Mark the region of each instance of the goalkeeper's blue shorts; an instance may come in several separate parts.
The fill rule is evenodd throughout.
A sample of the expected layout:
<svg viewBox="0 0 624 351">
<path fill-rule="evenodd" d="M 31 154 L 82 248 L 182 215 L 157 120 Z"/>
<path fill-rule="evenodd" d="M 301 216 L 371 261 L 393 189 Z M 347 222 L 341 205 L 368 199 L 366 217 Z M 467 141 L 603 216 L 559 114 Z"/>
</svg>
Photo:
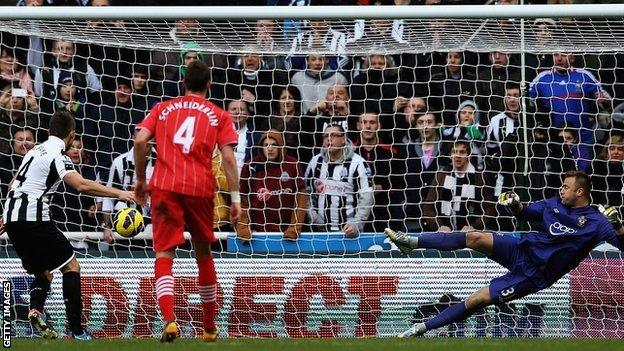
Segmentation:
<svg viewBox="0 0 624 351">
<path fill-rule="evenodd" d="M 538 274 L 538 268 L 531 263 L 519 246 L 519 238 L 501 234 L 493 233 L 493 254 L 488 257 L 510 270 L 507 274 L 491 280 L 489 288 L 490 297 L 496 303 L 500 303 L 509 301 L 523 297 L 542 289 L 535 281 L 540 281 L 534 277 Z"/>
</svg>

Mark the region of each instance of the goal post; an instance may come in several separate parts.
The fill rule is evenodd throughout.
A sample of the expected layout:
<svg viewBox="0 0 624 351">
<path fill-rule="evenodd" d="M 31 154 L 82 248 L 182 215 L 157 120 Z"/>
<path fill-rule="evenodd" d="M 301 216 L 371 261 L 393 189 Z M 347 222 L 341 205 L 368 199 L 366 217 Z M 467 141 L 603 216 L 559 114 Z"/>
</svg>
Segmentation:
<svg viewBox="0 0 624 351">
<path fill-rule="evenodd" d="M 476 252 L 419 250 L 405 258 L 381 233 L 386 225 L 415 232 L 461 230 L 475 226 L 516 236 L 537 227 L 518 223 L 495 204 L 498 193 L 514 188 L 527 202 L 558 193 L 560 175 L 572 168 L 588 167 L 599 182 L 593 196 L 623 207 L 624 183 L 608 147 L 624 147 L 624 4 L 595 5 L 560 5 L 201 7 L 4 7 L 0 13 L 0 48 L 3 62 L 14 64 L 2 76 L 13 76 L 0 108 L 1 171 L 11 175 L 19 161 L 13 135 L 17 130 L 32 129 L 36 140 L 50 115 L 59 109 L 72 109 L 80 123 L 82 145 L 74 147 L 76 167 L 103 183 L 113 174 L 113 159 L 130 150 L 133 127 L 155 103 L 179 95 L 188 52 L 212 66 L 211 99 L 239 119 L 246 115 L 245 130 L 257 131 L 258 138 L 236 152 L 240 164 L 249 163 L 247 181 L 248 199 L 261 202 L 250 216 L 252 242 L 239 240 L 222 212 L 216 235 L 228 247 L 214 254 L 219 278 L 217 322 L 228 337 L 389 337 L 486 284 L 506 270 Z M 137 337 L 157 335 L 162 327 L 153 292 L 150 229 L 130 240 L 114 235 L 114 244 L 105 248 L 101 199 L 82 197 L 64 188 L 53 202 L 54 212 L 65 215 L 57 222 L 69 239 L 89 243 L 81 257 L 86 321 L 98 337 Z M 570 274 L 539 294 L 486 310 L 462 324 L 427 336 L 524 337 L 624 337 L 622 253 L 603 244 Z M 557 120 L 529 95 L 532 81 L 555 66 L 553 55 L 562 53 L 585 75 L 575 86 L 591 85 L 590 103 L 578 102 L 588 121 Z M 310 165 L 314 156 L 323 152 L 323 131 L 331 121 L 346 129 L 345 142 L 367 163 L 366 182 L 345 185 L 348 171 L 337 172 L 336 179 L 322 179 Z M 201 322 L 191 245 L 180 248 L 174 269 L 180 319 L 185 336 L 198 334 Z M 297 158 L 304 188 L 281 188 L 295 176 L 283 172 L 268 177 L 248 160 L 264 152 L 259 139 L 270 127 L 282 130 L 284 153 Z M 26 307 L 29 283 L 5 235 L 0 237 L 0 279 L 13 281 L 15 306 Z M 287 196 L 304 191 L 309 201 L 306 223 L 296 241 L 283 236 L 292 220 L 279 211 L 294 208 Z M 455 167 L 452 159 L 457 139 L 469 139 L 470 171 L 483 179 L 437 175 L 444 169 Z M 24 77 L 23 88 L 39 104 L 20 107 L 37 126 L 11 124 L 13 88 L 20 89 Z M 65 322 L 61 295 L 52 295 L 46 307 L 56 326 Z M 345 216 L 353 223 L 362 215 L 358 236 L 346 236 L 331 218 Z M 13 325 L 19 336 L 34 335 L 18 307 Z M 379 127 L 373 138 L 361 131 L 368 113 Z M 340 204 L 349 210 L 333 212 L 321 202 L 348 195 Z M 114 184 L 131 189 L 131 166 Z M 318 75 L 311 78 L 312 59 L 322 57 Z M 366 139 L 383 146 L 367 154 Z M 227 210 L 227 189 L 218 191 L 225 199 L 217 209 Z M 366 210 L 366 192 L 372 193 L 373 204 Z M 273 227 L 264 226 L 271 218 L 279 218 Z M 517 117 L 500 118 L 508 110 Z M 423 145 L 430 138 L 437 146 Z"/>
</svg>

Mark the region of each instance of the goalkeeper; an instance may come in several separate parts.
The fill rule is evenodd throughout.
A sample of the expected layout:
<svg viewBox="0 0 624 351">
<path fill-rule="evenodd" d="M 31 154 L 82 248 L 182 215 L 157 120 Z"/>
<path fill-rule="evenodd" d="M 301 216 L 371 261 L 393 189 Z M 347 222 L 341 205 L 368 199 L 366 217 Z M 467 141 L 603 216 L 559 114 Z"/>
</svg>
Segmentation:
<svg viewBox="0 0 624 351">
<path fill-rule="evenodd" d="M 526 205 L 520 203 L 518 195 L 512 192 L 502 193 L 497 201 L 520 219 L 539 222 L 543 225 L 539 232 L 528 232 L 520 238 L 487 232 L 475 232 L 443 234 L 439 233 L 423 234 L 417 237 L 411 237 L 403 233 L 388 229 L 384 232 L 403 253 L 408 253 L 417 248 L 431 248 L 445 251 L 470 248 L 483 253 L 509 270 L 507 274 L 492 280 L 489 285 L 473 293 L 465 300 L 449 307 L 436 316 L 422 323 L 417 323 L 397 337 L 419 336 L 427 331 L 464 320 L 476 311 L 489 305 L 506 302 L 523 297 L 549 287 L 564 275 L 579 265 L 594 247 L 605 241 L 624 251 L 624 231 L 622 221 L 616 208 L 599 206 L 597 210 L 589 205 L 591 186 L 589 178 L 585 173 L 574 171 L 565 173 L 565 178 L 559 192 L 560 197 L 555 197 Z"/>
</svg>

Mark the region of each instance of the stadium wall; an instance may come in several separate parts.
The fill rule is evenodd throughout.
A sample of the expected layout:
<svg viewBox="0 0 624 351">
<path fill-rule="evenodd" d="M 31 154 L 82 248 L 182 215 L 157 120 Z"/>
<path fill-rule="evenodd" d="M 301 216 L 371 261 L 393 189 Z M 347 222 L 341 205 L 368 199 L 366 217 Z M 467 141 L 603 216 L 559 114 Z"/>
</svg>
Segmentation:
<svg viewBox="0 0 624 351">
<path fill-rule="evenodd" d="M 366 259 L 341 258 L 313 259 L 217 259 L 219 316 L 217 321 L 227 337 L 349 337 L 390 336 L 408 327 L 415 315 L 431 307 L 442 295 L 464 298 L 472 291 L 487 284 L 489 280 L 505 272 L 503 268 L 484 258 L 418 258 L 398 259 L 388 258 Z M 463 336 L 624 337 L 624 300 L 620 259 L 587 259 L 578 269 L 548 289 L 509 305 L 493 307 L 464 324 L 442 331 L 440 335 Z M 96 337 L 146 337 L 158 335 L 162 326 L 153 290 L 153 259 L 81 259 L 85 320 Z M 176 259 L 174 274 L 176 278 L 176 312 L 185 336 L 193 336 L 201 329 L 201 312 L 195 279 L 196 267 L 193 259 Z M 12 303 L 17 320 L 12 323 L 18 337 L 33 336 L 25 317 L 28 301 L 28 285 L 33 278 L 26 275 L 18 259 L 4 259 L 0 264 L 0 279 L 13 282 Z M 53 281 L 52 292 L 47 303 L 47 310 L 57 328 L 62 331 L 65 320 L 60 278 Z M 531 315 L 529 306 L 537 306 L 541 312 Z"/>
</svg>

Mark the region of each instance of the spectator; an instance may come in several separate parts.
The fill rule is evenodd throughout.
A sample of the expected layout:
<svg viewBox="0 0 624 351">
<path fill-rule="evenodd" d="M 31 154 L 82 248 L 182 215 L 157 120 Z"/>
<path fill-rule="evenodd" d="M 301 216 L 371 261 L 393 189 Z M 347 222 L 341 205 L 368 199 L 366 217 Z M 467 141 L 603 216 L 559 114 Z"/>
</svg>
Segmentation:
<svg viewBox="0 0 624 351">
<path fill-rule="evenodd" d="M 519 140 L 520 124 L 519 118 L 520 106 L 520 87 L 510 82 L 505 89 L 505 111 L 498 114 L 492 118 L 487 128 L 486 135 L 486 176 L 489 184 L 495 184 L 494 189 L 494 196 L 498 197 L 503 192 L 510 191 L 515 188 L 514 173 L 518 171 L 516 164 L 516 158 L 518 155 L 517 145 Z"/>
<path fill-rule="evenodd" d="M 320 154 L 314 156 L 307 168 L 305 174 L 306 185 L 311 198 L 309 214 L 313 231 L 342 231 L 348 237 L 354 237 L 361 231 L 368 220 L 374 201 L 373 191 L 370 181 L 371 172 L 363 158 L 355 153 L 351 141 L 347 139 L 346 132 L 341 124 L 336 123 L 328 125 L 324 131 L 324 143 Z"/>
<path fill-rule="evenodd" d="M 85 89 L 85 95 L 98 92 L 102 89 L 100 81 L 92 67 L 88 65 L 85 59 L 76 54 L 76 45 L 71 41 L 59 39 L 53 42 L 52 51 L 53 59 L 51 63 L 42 67 L 36 72 L 34 84 L 34 89 L 36 97 L 41 97 L 40 104 L 42 112 L 49 113 L 53 110 L 53 103 L 57 98 L 57 93 L 60 82 L 61 71 L 67 71 L 73 76 L 73 80 L 78 84 L 78 89 Z"/>
<path fill-rule="evenodd" d="M 126 191 L 132 191 L 136 181 L 134 155 L 134 146 L 127 151 L 114 158 L 108 172 L 108 176 L 106 186 Z M 151 210 L 149 204 L 142 207 L 140 205 L 111 198 L 104 198 L 102 202 L 102 209 L 104 220 L 104 238 L 108 243 L 112 242 L 112 220 L 111 215 L 122 209 L 129 207 L 136 207 L 139 212 L 144 216 L 145 224 L 151 223 Z M 146 165 L 146 179 L 149 180 L 153 172 L 156 156 L 153 151 L 150 157 L 148 157 Z"/>
<path fill-rule="evenodd" d="M 27 57 L 26 61 L 28 66 L 28 70 L 31 77 L 35 75 L 38 69 L 43 66 L 43 62 L 44 50 L 43 41 L 39 36 L 30 35 L 29 38 Z M 18 0 L 17 6 L 43 6 L 49 4 L 44 0 Z M 38 23 L 35 21 L 31 21 L 31 28 L 38 31 Z"/>
<path fill-rule="evenodd" d="M 207 32 L 218 32 L 217 23 L 210 27 L 202 27 L 199 21 L 192 19 L 179 19 L 174 21 L 173 25 L 170 30 L 167 44 L 172 47 L 178 47 L 181 51 L 194 50 L 200 49 L 198 43 L 205 41 Z M 149 61 L 152 68 L 151 77 L 158 82 L 167 79 L 178 82 L 181 61 L 180 58 L 180 52 L 174 50 L 160 51 L 151 51 L 151 57 Z M 204 54 L 200 57 L 213 69 L 213 80 L 222 73 L 218 68 L 225 68 L 228 64 L 225 55 L 217 54 Z M 162 38 L 164 41 L 168 38 Z"/>
<path fill-rule="evenodd" d="M 179 61 L 176 66 L 178 68 L 169 75 L 167 75 L 163 83 L 162 91 L 164 100 L 166 100 L 183 95 L 184 95 L 183 79 L 187 72 L 187 66 L 192 62 L 198 60 L 204 61 L 204 54 L 198 51 L 199 47 L 196 43 L 190 42 L 183 45 L 182 50 L 179 55 Z"/>
<path fill-rule="evenodd" d="M 371 221 L 365 225 L 365 231 L 372 232 L 380 232 L 389 226 L 389 221 L 393 218 L 400 218 L 402 210 L 398 208 L 404 198 L 403 191 L 405 187 L 403 179 L 404 171 L 404 163 L 397 159 L 398 151 L 390 145 L 382 144 L 379 137 L 380 123 L 378 114 L 371 109 L 359 116 L 357 127 L 360 132 L 357 153 L 364 158 L 371 172 L 374 194 L 374 204 Z"/>
<path fill-rule="evenodd" d="M 237 162 L 238 170 L 240 175 L 243 166 L 247 160 L 251 158 L 254 146 L 258 145 L 261 134 L 257 130 L 252 118 L 250 118 L 249 108 L 247 103 L 241 99 L 226 101 L 226 110 L 232 117 L 238 137 L 238 143 L 234 150 Z"/>
<path fill-rule="evenodd" d="M 280 37 L 280 29 L 278 24 L 275 20 L 269 19 L 260 19 L 255 21 L 254 26 L 254 34 L 258 50 L 266 52 L 271 52 L 277 49 L 276 39 L 277 41 Z M 286 57 L 282 55 L 263 55 L 264 68 L 268 70 L 276 70 L 285 72 L 286 68 Z"/>
<path fill-rule="evenodd" d="M 332 123 L 339 123 L 348 132 L 347 136 L 351 137 L 355 128 L 351 126 L 351 114 L 349 100 L 350 100 L 347 86 L 336 84 L 329 87 L 324 99 L 313 105 L 308 111 L 308 116 L 304 117 L 303 124 L 303 131 L 314 133 L 314 141 L 312 145 L 317 148 L 321 147 L 323 143 L 323 132 L 328 125 Z"/>
<path fill-rule="evenodd" d="M 2 198 L 6 198 L 8 191 L 8 184 L 12 181 L 18 170 L 26 153 L 32 149 L 35 145 L 35 138 L 34 133 L 31 129 L 25 128 L 12 128 L 12 152 L 9 154 L 0 153 L 0 158 L 0 189 Z"/>
<path fill-rule="evenodd" d="M 223 159 L 221 153 L 218 148 L 213 152 L 212 163 L 212 171 L 215 177 L 215 184 L 214 211 L 213 228 L 214 232 L 225 232 L 230 233 L 235 231 L 230 221 L 230 210 L 231 200 L 225 171 L 223 163 Z M 218 242 L 212 245 L 213 250 L 220 251 L 227 249 L 227 239 L 223 240 L 218 240 Z"/>
<path fill-rule="evenodd" d="M 471 149 L 469 140 L 458 140 L 453 145 L 451 152 L 452 165 L 448 170 L 441 170 L 437 172 L 431 185 L 428 190 L 426 198 L 422 206 L 423 210 L 424 228 L 427 231 L 449 232 L 454 231 L 469 231 L 477 229 L 485 229 L 487 222 L 494 218 L 494 200 L 490 187 L 485 185 L 482 174 L 469 162 Z"/>
<path fill-rule="evenodd" d="M 362 67 L 363 72 L 354 78 L 353 82 L 350 87 L 351 95 L 351 107 L 355 114 L 360 114 L 364 112 L 367 105 L 375 104 L 375 109 L 384 115 L 389 114 L 392 112 L 394 102 L 397 96 L 407 96 L 411 91 L 407 84 L 399 80 L 399 70 L 391 55 L 373 54 L 367 56 Z M 382 121 L 382 125 L 384 129 L 392 129 L 394 125 L 393 121 Z"/>
<path fill-rule="evenodd" d="M 305 223 L 305 215 L 308 205 L 308 200 L 300 168 L 296 158 L 286 155 L 283 148 L 283 138 L 280 132 L 274 130 L 270 130 L 262 136 L 260 143 L 261 149 L 255 157 L 244 165 L 241 177 L 242 211 L 241 219 L 238 224 L 236 230 L 238 238 L 244 241 L 251 241 L 252 231 L 267 232 L 284 232 L 284 240 L 296 240 L 301 232 L 302 228 Z"/>
<path fill-rule="evenodd" d="M 385 50 L 408 51 L 407 46 L 408 42 L 404 36 L 405 21 L 401 19 L 392 20 L 378 19 L 370 20 L 356 20 L 354 25 L 353 36 L 347 39 L 347 49 L 351 52 L 356 51 L 361 51 L 362 42 L 365 46 L 381 48 Z M 391 56 L 397 67 L 412 68 L 415 66 L 414 54 L 410 53 L 393 55 Z"/>
<path fill-rule="evenodd" d="M 575 60 L 575 55 L 557 53 L 553 54 L 554 69 L 542 72 L 530 83 L 529 94 L 537 109 L 538 114 L 535 119 L 553 128 L 550 132 L 552 141 L 563 128 L 574 128 L 580 130 L 580 147 L 589 149 L 594 143 L 594 130 L 595 126 L 594 117 L 598 107 L 607 110 L 611 109 L 610 97 L 606 91 L 602 89 L 600 82 L 587 70 L 574 68 L 572 66 Z"/>
<path fill-rule="evenodd" d="M 114 158 L 127 152 L 131 148 L 135 125 L 144 119 L 145 111 L 141 111 L 132 109 L 132 83 L 128 78 L 122 77 L 118 77 L 116 83 L 116 89 L 113 97 L 108 101 L 97 108 L 92 110 L 89 116 L 85 120 L 85 134 L 82 139 L 89 150 L 94 150 L 96 170 L 101 179 L 109 179 L 109 171 Z"/>
<path fill-rule="evenodd" d="M 441 144 L 441 138 L 438 130 L 439 124 L 439 120 L 434 114 L 428 113 L 417 115 L 415 121 L 418 138 L 406 145 L 406 164 L 407 170 L 405 175 L 406 185 L 405 193 L 406 195 L 406 202 L 404 208 L 407 229 L 413 231 L 418 231 L 422 230 L 422 224 L 420 223 L 421 213 L 420 203 L 426 198 L 426 191 L 433 182 L 436 172 L 448 163 L 447 158 L 442 156 L 440 152 Z"/>
<path fill-rule="evenodd" d="M 463 69 L 464 61 L 464 54 L 461 52 L 452 51 L 447 53 L 446 69 L 442 72 L 432 75 L 430 85 L 430 104 L 435 110 L 442 111 L 442 122 L 443 126 L 452 126 L 457 124 L 455 113 L 462 102 L 468 99 L 473 100 L 476 94 L 475 76 L 471 71 Z"/>
<path fill-rule="evenodd" d="M 284 147 L 287 154 L 296 158 L 305 165 L 309 162 L 313 154 L 314 136 L 312 131 L 302 129 L 303 118 L 301 112 L 301 97 L 298 89 L 293 86 L 288 86 L 279 90 L 279 92 L 275 95 L 279 98 L 274 103 L 272 116 L 269 125 L 269 129 L 274 129 L 283 133 L 284 141 Z"/>
<path fill-rule="evenodd" d="M 150 84 L 149 71 L 146 65 L 140 64 L 134 64 L 132 71 L 132 108 L 146 113 L 159 101 L 153 93 L 153 89 L 150 89 Z"/>
<path fill-rule="evenodd" d="M 321 101 L 321 98 L 326 95 L 329 87 L 336 84 L 346 86 L 348 82 L 346 78 L 339 72 L 329 69 L 328 60 L 324 55 L 310 54 L 307 57 L 307 67 L 305 71 L 298 72 L 294 74 L 291 80 L 292 84 L 299 89 L 302 97 L 302 111 L 308 111 L 315 104 Z"/>
<path fill-rule="evenodd" d="M 418 139 L 419 135 L 417 131 L 417 125 L 416 121 L 419 116 L 425 114 L 428 109 L 426 101 L 422 98 L 417 97 L 407 98 L 400 96 L 398 96 L 394 103 L 393 109 L 396 114 L 395 116 L 396 126 L 393 131 L 393 142 L 405 145 Z"/>
<path fill-rule="evenodd" d="M 12 88 L 10 86 L 1 92 L 0 97 L 0 154 L 11 154 L 11 129 L 15 127 L 23 128 L 28 127 L 37 130 L 37 137 L 46 138 L 47 126 L 37 115 L 39 109 L 37 101 L 32 92 L 29 93 L 25 90 L 21 88 Z M 17 82 L 12 84 L 17 87 Z"/>
<path fill-rule="evenodd" d="M 261 55 L 255 53 L 255 48 L 251 48 L 252 52 L 241 55 L 235 63 L 233 68 L 230 68 L 225 71 L 225 76 L 223 81 L 214 83 L 211 92 L 214 92 L 213 98 L 219 99 L 219 97 L 234 98 L 240 95 L 249 105 L 254 113 L 258 118 L 257 123 L 259 123 L 258 127 L 266 125 L 271 112 L 271 102 L 274 98 L 272 90 L 273 87 L 282 87 L 288 84 L 288 77 L 285 72 L 267 69 L 266 64 Z"/>
<path fill-rule="evenodd" d="M 554 167 L 551 171 L 561 174 L 565 173 L 568 170 L 578 170 L 587 173 L 593 159 L 592 148 L 582 147 L 579 143 L 579 134 L 576 129 L 569 128 L 562 130 L 561 135 L 564 143 L 560 146 L 562 154 L 559 153 L 558 143 L 553 143 L 551 150 L 557 150 L 550 153 L 555 159 L 560 161 L 560 167 Z"/>
<path fill-rule="evenodd" d="M 336 54 L 337 56 L 326 57 L 326 65 L 334 70 L 344 69 L 351 63 L 349 58 L 345 54 L 345 46 L 347 42 L 347 36 L 345 33 L 332 29 L 328 20 L 311 20 L 307 22 L 307 29 L 299 32 L 293 41 L 291 46 L 290 65 L 292 69 L 301 70 L 306 68 L 306 63 L 303 57 L 296 55 L 298 53 L 312 49 L 318 49 L 321 51 L 328 51 Z M 309 67 L 309 54 L 307 66 Z"/>
<path fill-rule="evenodd" d="M 623 199 L 624 187 L 624 137 L 621 135 L 612 135 L 609 139 L 606 145 L 601 152 L 597 159 L 593 160 L 591 168 L 593 191 L 592 190 L 593 203 L 598 204 L 607 204 L 619 207 L 621 213 L 624 203 Z"/>
<path fill-rule="evenodd" d="M 525 53 L 526 77 L 527 81 L 531 81 L 542 71 L 547 70 L 553 67 L 553 55 L 546 53 L 546 49 L 551 48 L 555 43 L 557 24 L 553 18 L 536 18 L 533 23 L 534 44 L 541 50 L 534 52 L 529 52 Z"/>
<path fill-rule="evenodd" d="M 482 127 L 480 118 L 481 114 L 477 105 L 473 100 L 466 100 L 459 105 L 456 115 L 458 124 L 454 126 L 443 129 L 442 133 L 443 137 L 443 148 L 442 153 L 446 155 L 450 154 L 450 149 L 456 139 L 464 139 L 470 141 L 471 149 L 470 153 L 471 157 L 470 161 L 479 171 L 483 171 L 484 165 L 482 149 L 485 132 Z"/>
<path fill-rule="evenodd" d="M 501 112 L 505 111 L 504 97 L 499 93 L 504 91 L 507 83 L 520 84 L 521 77 L 520 68 L 510 65 L 511 55 L 503 52 L 493 51 L 488 54 L 491 66 L 486 66 L 480 69 L 477 76 L 477 102 L 482 111 L 488 111 L 481 123 L 486 126 L 493 116 Z"/>
<path fill-rule="evenodd" d="M 80 193 L 73 188 L 61 182 L 55 195 L 52 200 L 52 205 L 50 208 L 51 216 L 55 221 L 57 226 L 61 231 L 68 232 L 85 232 L 95 231 L 98 224 L 96 216 L 97 206 L 95 197 Z M 96 180 L 96 176 L 91 157 L 89 153 L 85 150 L 79 137 L 77 137 L 73 142 L 66 154 L 74 165 L 74 169 L 82 175 L 84 179 Z M 70 241 L 74 249 L 87 249 L 88 245 L 84 240 L 78 241 Z"/>
<path fill-rule="evenodd" d="M 18 61 L 13 50 L 3 46 L 0 50 L 0 91 L 14 86 L 14 82 L 18 83 L 18 87 L 25 90 L 31 94 L 33 91 L 33 84 L 29 74 L 27 68 Z"/>
<path fill-rule="evenodd" d="M 83 121 L 85 117 L 85 109 L 87 109 L 86 101 L 87 99 L 83 89 L 78 88 L 81 84 L 77 78 L 80 78 L 68 71 L 61 71 L 59 75 L 59 83 L 57 87 L 56 99 L 54 101 L 54 112 L 65 110 L 71 112 L 76 120 L 78 134 L 84 131 Z"/>
</svg>

